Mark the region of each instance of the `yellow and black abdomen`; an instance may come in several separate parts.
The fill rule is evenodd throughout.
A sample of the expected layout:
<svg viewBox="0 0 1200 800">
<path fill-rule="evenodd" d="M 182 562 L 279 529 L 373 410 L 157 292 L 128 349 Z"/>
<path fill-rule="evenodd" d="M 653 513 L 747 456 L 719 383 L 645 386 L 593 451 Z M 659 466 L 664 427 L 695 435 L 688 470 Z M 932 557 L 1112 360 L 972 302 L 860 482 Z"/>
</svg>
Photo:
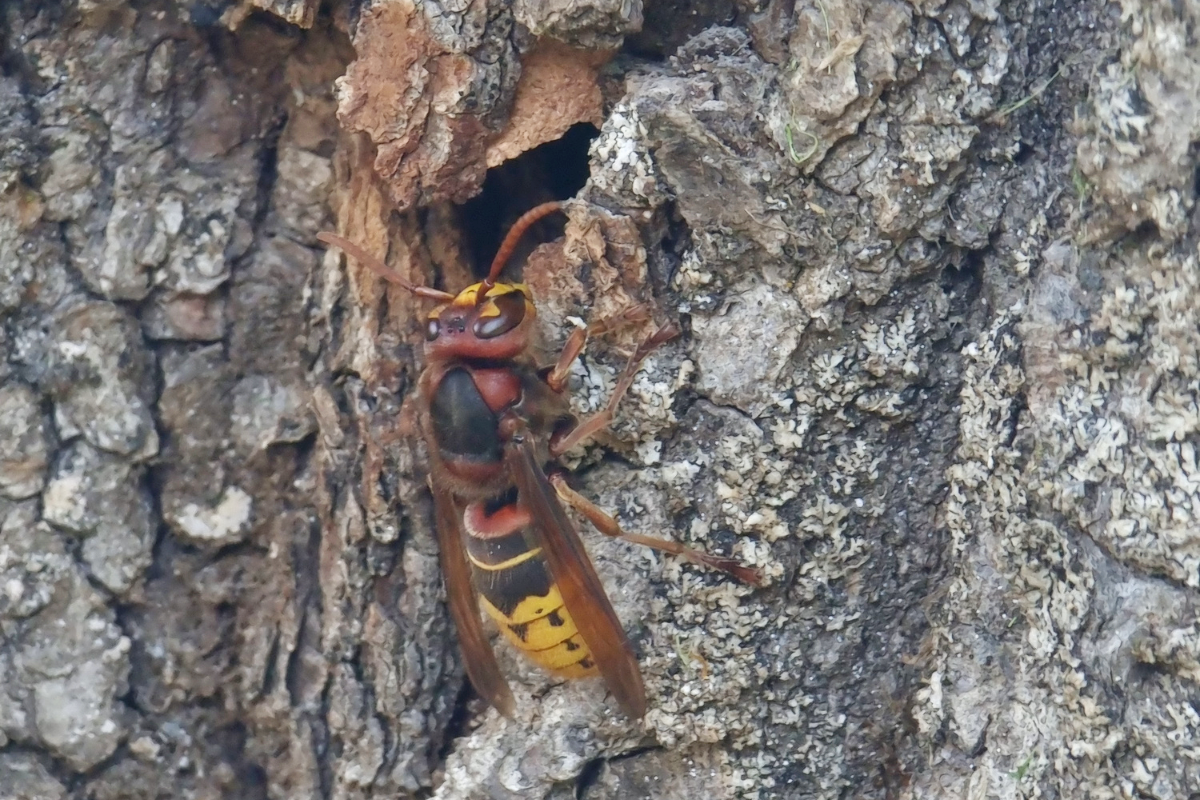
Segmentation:
<svg viewBox="0 0 1200 800">
<path fill-rule="evenodd" d="M 474 504 L 466 510 L 467 526 L 466 548 L 474 582 L 484 611 L 494 620 L 506 638 L 538 665 L 554 674 L 569 678 L 587 677 L 596 674 L 595 664 L 551 577 L 540 548 L 530 547 L 524 534 L 529 517 L 511 504 L 485 517 L 481 505 Z M 512 530 L 511 525 L 517 522 L 525 523 Z"/>
</svg>

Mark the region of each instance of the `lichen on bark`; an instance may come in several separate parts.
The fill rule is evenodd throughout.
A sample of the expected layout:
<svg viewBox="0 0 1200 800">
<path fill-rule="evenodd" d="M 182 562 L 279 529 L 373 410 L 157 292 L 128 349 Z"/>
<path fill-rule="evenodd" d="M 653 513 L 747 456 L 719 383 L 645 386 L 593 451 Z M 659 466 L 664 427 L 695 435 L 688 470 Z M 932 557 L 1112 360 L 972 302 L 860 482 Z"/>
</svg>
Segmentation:
<svg viewBox="0 0 1200 800">
<path fill-rule="evenodd" d="M 22 798 L 383 797 L 1186 797 L 1200 784 L 1196 521 L 1200 504 L 1200 236 L 1195 209 L 1200 72 L 1194 3 L 798 0 L 331 3 L 325 12 L 308 0 L 5 3 L 0 86 L 0 612 L 0 795 Z M 315 242 L 317 231 L 336 227 L 414 280 L 457 289 L 473 277 L 480 231 L 564 190 L 563 174 L 587 162 L 560 231 L 528 247 L 516 269 L 536 294 L 550 352 L 574 322 L 647 301 L 685 332 L 646 362 L 612 431 L 570 458 L 581 489 L 633 529 L 736 555 L 770 576 L 758 591 L 622 543 L 586 540 L 638 653 L 652 703 L 643 723 L 622 718 L 598 682 L 553 682 L 501 647 L 520 708 L 508 721 L 470 696 L 445 610 L 420 450 L 407 445 L 402 412 L 420 366 L 419 303 Z M 573 376 L 578 411 L 599 408 L 639 330 L 592 343 Z M 576 137 L 579 123 L 597 126 L 587 153 L 533 149 Z M 507 189 L 460 206 L 505 169 Z"/>
</svg>

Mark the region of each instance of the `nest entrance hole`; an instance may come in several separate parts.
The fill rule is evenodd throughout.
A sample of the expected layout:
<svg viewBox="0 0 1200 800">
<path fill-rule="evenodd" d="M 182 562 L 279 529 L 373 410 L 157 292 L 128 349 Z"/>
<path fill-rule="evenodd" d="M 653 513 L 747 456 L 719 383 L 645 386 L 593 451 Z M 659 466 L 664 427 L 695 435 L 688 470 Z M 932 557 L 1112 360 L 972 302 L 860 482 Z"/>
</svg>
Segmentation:
<svg viewBox="0 0 1200 800">
<path fill-rule="evenodd" d="M 584 187 L 589 176 L 588 149 L 600 131 L 591 123 L 578 123 L 569 128 L 563 136 L 534 148 L 489 170 L 480 193 L 459 207 L 459 224 L 466 237 L 467 246 L 477 277 L 483 277 L 501 241 L 514 221 L 527 210 L 546 201 L 570 199 Z M 518 266 L 527 254 L 539 245 L 563 235 L 563 216 L 555 214 L 540 221 L 531 228 L 509 262 L 514 267 Z"/>
</svg>

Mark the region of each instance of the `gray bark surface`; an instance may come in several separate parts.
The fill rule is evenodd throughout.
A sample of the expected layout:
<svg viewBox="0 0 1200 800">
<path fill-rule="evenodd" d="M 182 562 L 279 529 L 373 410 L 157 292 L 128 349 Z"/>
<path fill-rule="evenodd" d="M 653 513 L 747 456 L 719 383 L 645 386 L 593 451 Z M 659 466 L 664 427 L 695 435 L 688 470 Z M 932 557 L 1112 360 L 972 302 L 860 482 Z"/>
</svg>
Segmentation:
<svg viewBox="0 0 1200 800">
<path fill-rule="evenodd" d="M 1200 281 L 1197 141 L 1200 137 L 1200 2 L 1028 0 L 739 0 L 732 2 L 589 0 L 313 2 L 309 0 L 10 1 L 0 12 L 0 800 L 168 798 L 1149 798 L 1200 798 Z M 739 556 L 771 577 L 761 590 L 585 532 L 596 566 L 637 649 L 651 702 L 643 722 L 625 720 L 599 683 L 553 681 L 500 645 L 519 710 L 507 721 L 470 694 L 445 607 L 421 448 L 410 446 L 400 413 L 419 375 L 421 304 L 317 243 L 316 232 L 336 228 L 417 282 L 464 287 L 480 264 L 472 251 L 488 169 L 510 182 L 497 225 L 553 194 L 569 158 L 492 169 L 584 121 L 599 128 L 565 226 L 521 255 L 552 352 L 572 325 L 649 299 L 686 334 L 650 357 L 612 430 L 573 458 L 580 489 L 632 529 Z M 592 344 L 575 376 L 579 411 L 600 407 L 639 330 Z"/>
</svg>

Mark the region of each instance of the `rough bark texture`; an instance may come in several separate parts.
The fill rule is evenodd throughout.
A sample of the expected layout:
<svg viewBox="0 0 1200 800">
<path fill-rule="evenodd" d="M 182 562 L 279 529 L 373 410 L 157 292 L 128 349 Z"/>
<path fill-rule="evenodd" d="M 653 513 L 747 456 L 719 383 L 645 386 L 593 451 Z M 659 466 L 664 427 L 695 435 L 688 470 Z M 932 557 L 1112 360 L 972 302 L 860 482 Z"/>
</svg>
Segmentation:
<svg viewBox="0 0 1200 800">
<path fill-rule="evenodd" d="M 0 4 L 0 578 L 0 798 L 792 798 L 1130 797 L 1195 800 L 1200 782 L 1200 281 L 1196 146 L 1200 138 L 1200 4 L 1192 0 L 869 0 L 342 2 L 224 0 Z M 399 413 L 419 370 L 418 303 L 316 245 L 315 233 L 334 226 L 415 280 L 460 288 L 490 254 L 498 230 L 537 201 L 574 195 L 567 221 L 524 261 L 552 349 L 571 323 L 652 298 L 686 333 L 649 359 L 613 431 L 575 458 L 580 488 L 633 528 L 740 555 L 772 577 L 757 591 L 620 543 L 588 538 L 599 571 L 638 649 L 652 704 L 644 723 L 626 721 L 596 682 L 556 683 L 501 648 L 520 708 L 506 721 L 470 695 L 444 605 L 420 450 L 409 446 Z M 580 410 L 600 405 L 637 330 L 594 345 L 576 372 Z"/>
</svg>

